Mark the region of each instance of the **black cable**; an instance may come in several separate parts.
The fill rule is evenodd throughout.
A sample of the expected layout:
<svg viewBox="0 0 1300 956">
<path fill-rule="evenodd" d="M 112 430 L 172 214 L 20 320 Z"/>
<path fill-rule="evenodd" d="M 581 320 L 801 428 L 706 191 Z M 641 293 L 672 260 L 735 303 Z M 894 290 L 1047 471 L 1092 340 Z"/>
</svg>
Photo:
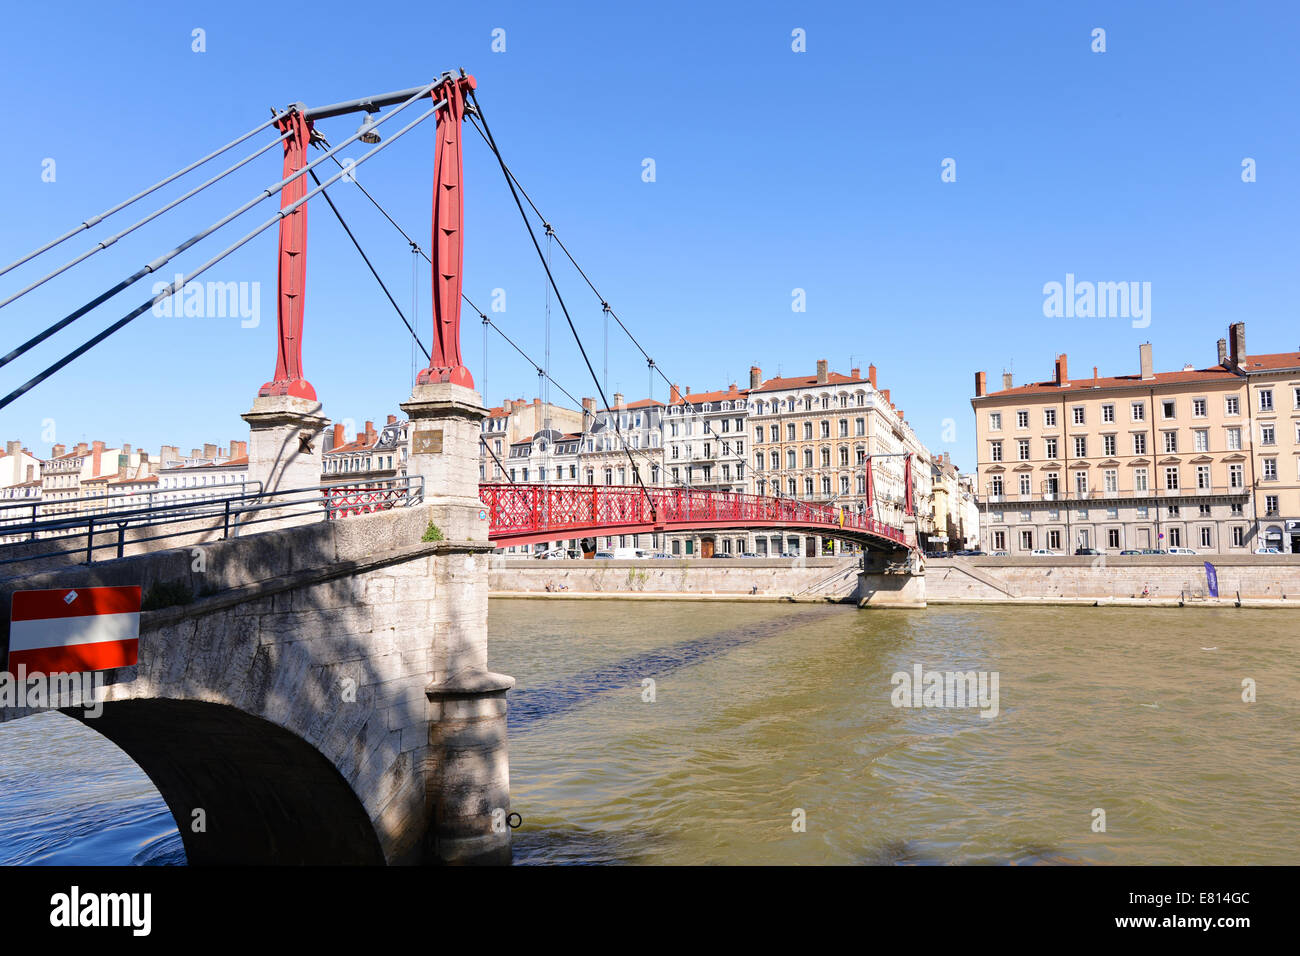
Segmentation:
<svg viewBox="0 0 1300 956">
<path fill-rule="evenodd" d="M 322 195 L 331 209 L 374 277 L 377 281 L 409 332 L 427 359 L 431 360 L 430 354 L 407 319 L 345 221 L 326 190 L 322 189 Z M 312 179 L 320 186 L 320 181 L 313 170 L 309 170 Z"/>
<path fill-rule="evenodd" d="M 598 392 L 607 412 L 611 410 L 587 353 L 563 299 L 553 275 L 537 240 L 504 161 L 495 143 L 474 91 L 470 89 L 469 94 L 480 120 L 483 124 L 486 140 L 501 166 L 508 185 L 554 292 L 558 303 L 562 310 Z M 636 461 L 626 447 L 633 474 L 650 507 L 652 520 L 657 522 L 657 511 L 654 500 L 650 495 L 641 477 Z M 613 418 L 616 433 L 622 433 L 617 412 Z"/>
</svg>

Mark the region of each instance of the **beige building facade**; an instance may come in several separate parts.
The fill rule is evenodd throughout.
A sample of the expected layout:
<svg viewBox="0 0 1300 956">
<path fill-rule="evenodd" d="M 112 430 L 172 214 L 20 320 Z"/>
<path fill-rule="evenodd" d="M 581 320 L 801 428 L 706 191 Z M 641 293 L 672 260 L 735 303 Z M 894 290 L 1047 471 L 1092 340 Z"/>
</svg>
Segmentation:
<svg viewBox="0 0 1300 956">
<path fill-rule="evenodd" d="M 987 391 L 985 372 L 976 374 L 977 484 L 983 512 L 981 548 L 1021 556 L 1042 550 L 1064 555 L 1083 549 L 1106 551 L 1187 549 L 1208 553 L 1246 554 L 1269 544 L 1290 551 L 1289 527 L 1300 537 L 1300 353 L 1288 365 L 1287 355 L 1247 356 L 1243 323 L 1236 323 L 1218 344 L 1217 365 L 1155 373 L 1151 344 L 1140 345 L 1136 374 L 1071 378 L 1065 354 L 1057 359 L 1052 380 L 1016 386 L 1005 375 L 1001 391 Z"/>
</svg>

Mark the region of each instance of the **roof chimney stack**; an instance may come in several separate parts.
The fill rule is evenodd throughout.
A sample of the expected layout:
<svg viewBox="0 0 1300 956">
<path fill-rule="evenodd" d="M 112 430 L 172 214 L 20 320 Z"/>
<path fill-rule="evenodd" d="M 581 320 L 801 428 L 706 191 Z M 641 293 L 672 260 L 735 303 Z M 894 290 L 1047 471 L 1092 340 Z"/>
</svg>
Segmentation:
<svg viewBox="0 0 1300 956">
<path fill-rule="evenodd" d="M 1221 366 L 1227 367 L 1228 361 L 1227 340 L 1221 337 L 1217 342 L 1217 364 Z"/>
<path fill-rule="evenodd" d="M 333 425 L 333 432 L 332 449 L 337 449 L 341 447 L 346 443 L 345 438 L 345 427 L 342 423 Z"/>
<path fill-rule="evenodd" d="M 751 366 L 749 372 L 750 388 L 751 390 L 758 389 L 761 384 L 761 369 L 757 366 Z"/>
<path fill-rule="evenodd" d="M 873 364 L 868 365 L 868 379 L 873 389 L 876 388 L 877 372 L 876 366 Z"/>
<path fill-rule="evenodd" d="M 817 384 L 824 385 L 828 383 L 828 361 L 824 359 L 819 359 L 816 366 L 817 370 Z"/>
<path fill-rule="evenodd" d="M 1009 372 L 1004 372 L 1002 375 L 1002 384 L 1003 390 L 1010 390 L 1013 386 L 1013 375 Z"/>
<path fill-rule="evenodd" d="M 1060 386 L 1068 383 L 1068 374 L 1067 357 L 1065 353 L 1061 353 L 1056 360 L 1055 365 L 1055 384 Z"/>
<path fill-rule="evenodd" d="M 1154 379 L 1152 349 L 1151 342 L 1140 345 L 1140 378 L 1145 381 Z"/>
<path fill-rule="evenodd" d="M 673 405 L 680 404 L 682 400 L 681 392 L 679 386 L 673 383 L 670 387 L 669 405 Z"/>
<path fill-rule="evenodd" d="M 982 397 L 986 395 L 986 372 L 978 370 L 975 374 L 975 397 Z"/>
<path fill-rule="evenodd" d="M 624 405 L 624 394 L 616 392 L 613 397 L 614 399 L 614 408 L 622 408 Z"/>
<path fill-rule="evenodd" d="M 1246 359 L 1245 322 L 1238 322 L 1230 325 L 1228 330 L 1229 335 L 1230 358 L 1232 367 L 1239 368 L 1244 366 Z"/>
</svg>

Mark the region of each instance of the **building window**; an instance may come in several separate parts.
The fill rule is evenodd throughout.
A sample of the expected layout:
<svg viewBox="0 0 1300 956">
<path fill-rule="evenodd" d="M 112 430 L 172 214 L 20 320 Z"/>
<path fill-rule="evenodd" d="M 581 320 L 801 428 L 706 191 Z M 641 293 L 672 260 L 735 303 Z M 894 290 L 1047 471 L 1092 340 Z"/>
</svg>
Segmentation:
<svg viewBox="0 0 1300 956">
<path fill-rule="evenodd" d="M 1147 450 L 1146 435 L 1144 432 L 1133 433 L 1133 451 L 1135 455 L 1145 455 Z"/>
<path fill-rule="evenodd" d="M 1176 417 L 1176 404 L 1174 400 L 1163 400 L 1161 404 L 1162 412 L 1163 419 L 1172 419 Z"/>
<path fill-rule="evenodd" d="M 1032 484 L 1030 474 L 1021 474 L 1019 477 L 1019 493 L 1022 495 L 1030 495 L 1032 492 Z"/>
<path fill-rule="evenodd" d="M 813 427 L 811 422 L 805 422 L 803 431 L 805 440 L 812 440 Z M 828 430 L 828 422 L 822 422 L 822 425 Z"/>
<path fill-rule="evenodd" d="M 860 417 L 855 419 L 855 436 L 865 436 L 865 419 Z"/>
<path fill-rule="evenodd" d="M 1117 469 L 1107 469 L 1103 472 L 1104 480 L 1104 490 L 1109 493 L 1114 493 L 1118 491 L 1118 473 Z"/>
<path fill-rule="evenodd" d="M 813 465 L 813 454 L 812 449 L 804 449 L 804 468 L 811 468 Z"/>
<path fill-rule="evenodd" d="M 1236 547 L 1241 547 L 1244 545 L 1245 533 L 1244 535 L 1245 529 L 1240 525 L 1232 527 L 1232 544 Z"/>
<path fill-rule="evenodd" d="M 1146 520 L 1149 516 L 1149 508 L 1146 506 L 1137 506 L 1135 509 L 1135 517 L 1139 520 Z"/>
<path fill-rule="evenodd" d="M 1199 507 L 1199 513 L 1201 517 L 1211 517 L 1212 507 L 1208 504 L 1201 504 Z"/>
<path fill-rule="evenodd" d="M 1192 401 L 1192 416 L 1200 418 L 1206 417 L 1207 411 L 1206 412 L 1207 404 L 1205 398 L 1194 398 Z"/>
<path fill-rule="evenodd" d="M 1261 389 L 1258 393 L 1259 411 L 1274 411 L 1273 397 L 1273 393 L 1271 389 Z"/>
<path fill-rule="evenodd" d="M 1112 404 L 1104 404 L 1101 408 L 1102 423 L 1113 423 L 1115 420 L 1115 406 Z"/>
<path fill-rule="evenodd" d="M 1020 547 L 1022 551 L 1033 551 L 1033 534 L 1032 530 L 1020 530 Z"/>
<path fill-rule="evenodd" d="M 1056 458 L 1058 454 L 1058 440 L 1055 438 L 1045 439 L 1045 455 L 1047 459 L 1051 460 Z"/>
<path fill-rule="evenodd" d="M 1244 487 L 1244 466 L 1239 463 L 1234 463 L 1229 465 L 1229 487 L 1233 489 L 1240 489 Z"/>
<path fill-rule="evenodd" d="M 839 447 L 839 462 L 841 467 L 847 467 L 849 464 L 849 448 L 846 444 Z"/>
<path fill-rule="evenodd" d="M 1053 408 L 1046 408 L 1044 411 L 1044 425 L 1047 427 L 1053 427 L 1057 425 L 1056 410 Z"/>
<path fill-rule="evenodd" d="M 1240 427 L 1225 428 L 1226 436 L 1226 446 L 1228 450 L 1241 450 L 1241 431 Z"/>
<path fill-rule="evenodd" d="M 1072 416 L 1073 424 L 1077 425 L 1081 425 L 1085 424 L 1085 408 L 1082 406 L 1076 406 L 1072 408 Z"/>
<path fill-rule="evenodd" d="M 1177 431 L 1166 431 L 1162 432 L 1163 438 L 1164 453 L 1177 453 Z"/>
<path fill-rule="evenodd" d="M 1000 462 L 1003 460 L 1002 455 L 1002 441 L 990 441 L 991 456 L 990 460 L 994 462 Z"/>
<path fill-rule="evenodd" d="M 1165 468 L 1165 488 L 1169 490 L 1175 490 L 1179 488 L 1178 466 L 1169 466 Z"/>
<path fill-rule="evenodd" d="M 999 551 L 1006 549 L 1006 531 L 995 531 L 992 533 L 993 549 Z"/>
<path fill-rule="evenodd" d="M 1028 410 L 1021 410 L 1016 412 L 1017 420 L 1017 428 L 1029 428 L 1029 414 Z"/>
<path fill-rule="evenodd" d="M 1167 507 L 1167 515 L 1170 517 L 1178 517 L 1180 514 L 1180 505 L 1174 504 Z"/>
<path fill-rule="evenodd" d="M 1061 531 L 1054 529 L 1047 532 L 1047 546 L 1049 550 L 1059 550 L 1061 546 Z"/>
<path fill-rule="evenodd" d="M 1075 474 L 1076 488 L 1076 494 L 1081 497 L 1086 496 L 1088 492 L 1088 473 L 1083 471 L 1077 471 Z"/>
<path fill-rule="evenodd" d="M 1181 529 L 1176 527 L 1172 527 L 1168 529 L 1169 546 L 1174 547 L 1182 547 L 1181 536 Z"/>
<path fill-rule="evenodd" d="M 1272 445 L 1276 444 L 1275 427 L 1272 423 L 1261 424 L 1260 429 L 1260 441 L 1261 445 Z"/>
<path fill-rule="evenodd" d="M 1262 461 L 1262 480 L 1269 481 L 1275 481 L 1278 479 L 1277 458 L 1264 458 Z"/>
<path fill-rule="evenodd" d="M 1265 495 L 1265 508 L 1267 516 L 1276 516 L 1279 512 L 1279 495 Z"/>
<path fill-rule="evenodd" d="M 994 412 L 989 414 L 989 426 L 990 430 L 995 431 L 1001 430 L 1001 413 L 997 412 Z"/>
<path fill-rule="evenodd" d="M 1203 429 L 1194 430 L 1194 450 L 1198 452 L 1207 452 L 1209 449 L 1208 434 L 1208 430 Z"/>
<path fill-rule="evenodd" d="M 1131 419 L 1136 422 L 1141 421 L 1145 421 L 1145 406 L 1144 402 L 1133 402 L 1131 405 Z"/>
<path fill-rule="evenodd" d="M 794 423 L 787 423 L 787 441 L 792 441 L 796 440 L 796 427 Z"/>
<path fill-rule="evenodd" d="M 1103 438 L 1103 454 L 1107 456 L 1114 456 L 1116 453 L 1116 435 L 1105 435 Z"/>
<path fill-rule="evenodd" d="M 1107 530 L 1107 547 L 1113 549 L 1119 549 L 1121 546 L 1119 529 L 1112 528 Z"/>
<path fill-rule="evenodd" d="M 1074 457 L 1079 458 L 1083 458 L 1087 457 L 1087 441 L 1086 436 L 1075 436 L 1073 440 L 1074 452 Z"/>
<path fill-rule="evenodd" d="M 1238 396 L 1227 396 L 1225 399 L 1225 415 L 1240 415 L 1240 404 Z"/>
<path fill-rule="evenodd" d="M 1001 496 L 1003 493 L 1003 476 L 999 474 L 995 474 L 990 477 L 990 494 L 993 496 Z"/>
<path fill-rule="evenodd" d="M 1030 458 L 1030 440 L 1026 439 L 1020 439 L 1018 442 L 1018 448 L 1019 460 L 1024 461 L 1028 461 Z"/>
<path fill-rule="evenodd" d="M 1209 465 L 1198 465 L 1196 469 L 1197 481 L 1197 490 L 1209 490 L 1211 487 L 1211 473 Z"/>
</svg>

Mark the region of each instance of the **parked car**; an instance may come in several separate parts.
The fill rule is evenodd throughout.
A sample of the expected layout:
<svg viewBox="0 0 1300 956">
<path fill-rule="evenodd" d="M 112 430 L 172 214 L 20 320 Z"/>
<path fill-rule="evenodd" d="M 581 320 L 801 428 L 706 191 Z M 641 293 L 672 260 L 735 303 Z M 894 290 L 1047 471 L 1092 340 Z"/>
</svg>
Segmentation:
<svg viewBox="0 0 1300 956">
<path fill-rule="evenodd" d="M 923 552 L 927 558 L 944 558 L 952 556 L 952 552 L 937 550 Z"/>
<path fill-rule="evenodd" d="M 1139 552 L 1144 555 L 1162 555 L 1169 552 L 1159 549 L 1143 549 Z"/>
<path fill-rule="evenodd" d="M 732 554 L 728 552 L 715 551 L 711 557 L 714 559 L 729 559 L 734 558 Z"/>
<path fill-rule="evenodd" d="M 1140 555 L 1144 553 L 1140 550 L 1132 549 L 1126 549 L 1119 552 L 1120 555 Z"/>
<path fill-rule="evenodd" d="M 987 553 L 979 549 L 971 549 L 969 550 L 964 550 L 956 552 L 958 556 L 985 556 Z"/>
<path fill-rule="evenodd" d="M 671 559 L 672 555 L 666 552 L 660 551 L 658 552 L 650 553 L 644 556 L 653 559 Z"/>
<path fill-rule="evenodd" d="M 622 547 L 597 551 L 595 555 L 595 559 L 627 560 L 644 558 L 648 556 L 648 552 L 643 549 Z"/>
<path fill-rule="evenodd" d="M 1273 547 L 1260 547 L 1255 549 L 1254 554 L 1280 554 L 1282 553 L 1279 548 Z"/>
<path fill-rule="evenodd" d="M 1081 548 L 1076 549 L 1074 553 L 1077 556 L 1101 555 L 1103 552 L 1099 550 L 1090 548 Z"/>
<path fill-rule="evenodd" d="M 1181 547 L 1170 547 L 1167 552 L 1172 555 L 1196 555 L 1197 553 L 1195 550 Z"/>
<path fill-rule="evenodd" d="M 1001 550 L 992 552 L 992 556 L 999 557 L 1009 557 L 1011 556 L 1009 551 Z"/>
<path fill-rule="evenodd" d="M 1031 553 L 1032 556 L 1058 556 L 1056 552 L 1048 549 L 1034 549 Z"/>
<path fill-rule="evenodd" d="M 745 552 L 741 553 L 739 557 L 743 559 L 749 559 L 761 557 L 757 553 L 751 552 Z"/>
<path fill-rule="evenodd" d="M 581 552 L 575 549 L 557 548 L 553 548 L 534 554 L 535 558 L 541 560 L 570 559 L 581 559 Z"/>
</svg>

